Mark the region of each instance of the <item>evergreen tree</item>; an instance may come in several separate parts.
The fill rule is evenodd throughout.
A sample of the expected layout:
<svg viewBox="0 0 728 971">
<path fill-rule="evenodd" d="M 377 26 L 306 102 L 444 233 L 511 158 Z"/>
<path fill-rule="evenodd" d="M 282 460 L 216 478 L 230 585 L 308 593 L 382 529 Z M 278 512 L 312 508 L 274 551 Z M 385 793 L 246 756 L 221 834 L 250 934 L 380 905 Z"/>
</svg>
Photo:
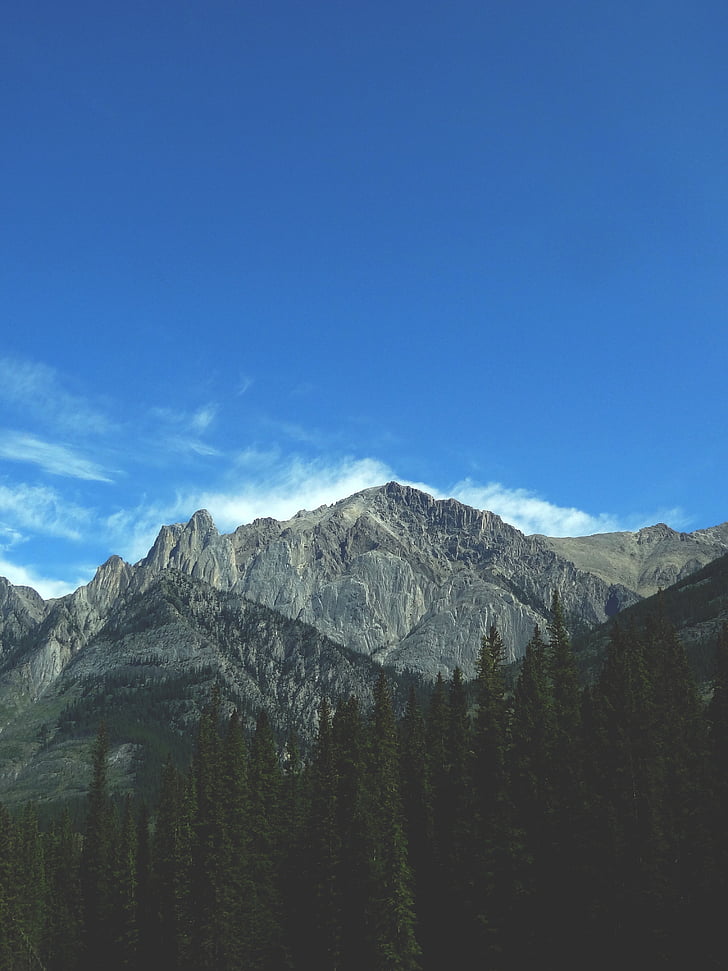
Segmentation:
<svg viewBox="0 0 728 971">
<path fill-rule="evenodd" d="M 551 804 L 551 770 L 555 731 L 554 703 L 545 644 L 537 626 L 526 649 L 514 696 L 512 776 L 514 795 L 520 810 L 521 822 L 526 831 L 531 849 L 535 850 L 541 838 L 542 825 Z"/>
<path fill-rule="evenodd" d="M 16 922 L 29 955 L 29 959 L 37 961 L 42 945 L 45 930 L 47 897 L 46 874 L 43 847 L 39 831 L 36 807 L 29 802 L 24 808 L 19 820 L 16 824 L 14 894 L 15 898 Z"/>
<path fill-rule="evenodd" d="M 451 726 L 449 692 L 442 676 L 439 672 L 428 705 L 426 720 L 427 765 L 431 799 L 432 838 L 427 869 L 418 875 L 417 893 L 419 922 L 425 967 L 435 971 L 449 962 L 449 938 L 441 933 L 442 914 L 449 913 L 449 861 L 450 835 L 448 831 L 450 798 L 449 793 L 450 747 L 449 743 Z"/>
<path fill-rule="evenodd" d="M 672 624 L 667 621 L 662 610 L 646 627 L 645 635 L 652 660 L 655 701 L 660 718 L 657 732 L 658 754 L 662 770 L 661 826 L 663 842 L 661 849 L 659 894 L 655 902 L 664 931 L 660 932 L 659 945 L 675 966 L 682 967 L 694 958 L 686 938 L 703 938 L 704 930 L 702 916 L 710 896 L 705 878 L 712 858 L 712 849 L 708 841 L 705 800 L 707 760 L 707 738 L 696 686 L 689 668 L 684 648 Z M 683 933 L 675 934 L 678 920 L 682 923 Z"/>
<path fill-rule="evenodd" d="M 81 884 L 83 899 L 87 967 L 95 970 L 105 963 L 113 936 L 112 920 L 114 900 L 114 840 L 115 822 L 113 809 L 109 794 L 107 776 L 108 742 L 106 726 L 101 723 L 92 751 L 92 778 L 88 794 L 88 804 L 86 828 L 81 861 Z"/>
<path fill-rule="evenodd" d="M 413 971 L 417 968 L 420 949 L 414 934 L 415 920 L 410 872 L 407 860 L 407 850 L 402 824 L 399 784 L 399 761 L 397 731 L 390 689 L 383 673 L 376 682 L 370 733 L 371 743 L 369 771 L 369 808 L 371 824 L 369 858 L 370 868 L 370 897 L 368 910 L 371 952 L 370 968 L 379 971 Z"/>
<path fill-rule="evenodd" d="M 713 861 L 710 869 L 710 898 L 705 910 L 709 924 L 706 934 L 715 955 L 723 950 L 722 921 L 728 905 L 728 828 L 725 823 L 728 818 L 728 623 L 724 623 L 717 637 L 715 653 L 715 669 L 712 687 L 712 693 L 707 712 L 707 723 L 709 734 L 709 776 L 710 782 L 709 825 L 713 840 Z"/>
<path fill-rule="evenodd" d="M 482 639 L 476 667 L 476 712 L 473 739 L 472 764 L 472 822 L 474 832 L 470 860 L 470 878 L 473 888 L 473 947 L 483 954 L 486 966 L 501 967 L 509 903 L 514 894 L 513 875 L 516 837 L 512 821 L 512 808 L 509 797 L 506 764 L 508 740 L 507 711 L 503 670 L 506 648 L 494 623 Z"/>
<path fill-rule="evenodd" d="M 15 927 L 16 914 L 13 904 L 14 861 L 14 835 L 11 818 L 5 807 L 0 804 L 0 968 L 11 968 L 13 955 L 17 949 L 17 935 Z"/>
<path fill-rule="evenodd" d="M 152 857 L 149 810 L 143 803 L 138 814 L 136 840 L 137 847 L 136 868 L 137 901 L 136 920 L 138 931 L 138 962 L 141 967 L 150 966 L 154 959 L 153 945 L 155 929 L 155 903 L 153 893 Z"/>
<path fill-rule="evenodd" d="M 551 615 L 548 626 L 549 642 L 549 671 L 553 688 L 555 762 L 557 770 L 567 773 L 579 763 L 574 757 L 577 751 L 580 725 L 580 693 L 575 660 L 558 591 L 555 591 L 552 598 Z M 578 785 L 577 779 L 565 777 L 560 781 L 565 789 Z"/>
<path fill-rule="evenodd" d="M 420 917 L 424 896 L 424 890 L 433 866 L 432 844 L 433 834 L 433 811 L 424 716 L 417 699 L 414 687 L 411 687 L 400 731 L 400 771 L 403 815 L 409 860 L 414 879 L 416 910 Z"/>
<path fill-rule="evenodd" d="M 273 734 L 265 711 L 260 711 L 251 743 L 248 771 L 249 812 L 249 862 L 252 884 L 255 890 L 252 912 L 249 966 L 250 971 L 277 971 L 288 966 L 288 942 L 284 934 L 281 889 L 279 885 L 281 834 L 281 795 L 282 777 Z"/>
<path fill-rule="evenodd" d="M 551 835 L 550 829 L 553 794 L 552 778 L 555 725 L 554 703 L 547 650 L 538 626 L 528 644 L 515 689 L 512 733 L 511 790 L 515 808 L 515 821 L 518 828 L 520 849 L 515 878 L 521 889 L 514 910 L 514 924 L 520 927 L 522 933 L 512 941 L 514 967 L 532 960 L 542 953 L 549 930 L 549 917 L 547 913 Z"/>
<path fill-rule="evenodd" d="M 448 686 L 448 721 L 445 783 L 439 798 L 440 844 L 442 856 L 444 898 L 439 905 L 445 922 L 452 932 L 447 941 L 447 954 L 442 953 L 437 961 L 454 960 L 458 964 L 466 963 L 474 945 L 472 930 L 475 907 L 473 894 L 471 866 L 474 840 L 470 770 L 472 757 L 470 728 L 467 699 L 461 669 L 456 665 Z"/>
<path fill-rule="evenodd" d="M 596 911 L 601 910 L 611 926 L 597 927 L 606 944 L 611 943 L 615 954 L 631 939 L 643 950 L 645 929 L 653 924 L 646 905 L 657 885 L 657 866 L 662 838 L 659 804 L 662 797 L 660 748 L 658 739 L 659 717 L 655 704 L 654 687 L 643 640 L 633 631 L 614 626 L 607 656 L 594 698 L 595 730 L 592 781 L 597 799 L 596 808 L 602 818 L 604 850 L 592 872 L 601 873 L 605 885 L 603 900 L 597 899 Z"/>
<path fill-rule="evenodd" d="M 193 773 L 196 799 L 193 819 L 192 878 L 193 915 L 194 923 L 192 940 L 194 964 L 199 971 L 215 971 L 220 967 L 225 946 L 228 926 L 226 868 L 227 845 L 224 816 L 226 801 L 223 789 L 222 748 L 219 729 L 220 713 L 220 697 L 216 688 L 200 719 L 193 761 Z"/>
<path fill-rule="evenodd" d="M 354 695 L 338 704 L 332 723 L 332 736 L 335 766 L 335 779 L 336 835 L 339 857 L 337 872 L 337 887 L 339 899 L 340 947 L 340 967 L 352 971 L 369 971 L 368 954 L 369 842 L 370 824 L 366 791 L 367 743 L 359 702 Z"/>
<path fill-rule="evenodd" d="M 44 963 L 49 971 L 75 971 L 80 965 L 82 949 L 82 923 L 83 915 L 79 876 L 81 843 L 79 835 L 74 832 L 67 809 L 53 821 L 44 841 L 45 849 L 46 882 L 48 887 L 47 900 L 47 913 L 42 953 Z M 0 967 L 4 967 L 1 960 Z"/>
<path fill-rule="evenodd" d="M 137 968 L 139 938 L 138 913 L 137 826 L 132 809 L 131 799 L 126 797 L 118 842 L 114 856 L 113 914 L 112 918 L 113 936 L 113 964 L 119 968 Z"/>
<path fill-rule="evenodd" d="M 249 959 L 252 937 L 253 908 L 255 896 L 249 868 L 249 800 L 247 770 L 248 753 L 238 712 L 234 711 L 229 719 L 222 749 L 222 819 L 223 832 L 220 882 L 225 925 L 220 947 L 220 959 L 222 967 L 245 967 Z"/>
<path fill-rule="evenodd" d="M 152 848 L 153 858 L 153 887 L 157 913 L 157 945 L 155 961 L 173 971 L 181 971 L 193 967 L 191 956 L 192 925 L 193 921 L 192 886 L 194 792 L 193 779 L 182 776 L 169 759 L 163 768 Z"/>
<path fill-rule="evenodd" d="M 639 632 L 615 630 L 595 697 L 596 771 L 594 781 L 605 826 L 605 842 L 610 851 L 604 855 L 604 871 L 611 874 L 611 899 L 606 911 L 611 915 L 613 952 L 617 955 L 628 941 L 640 961 L 667 967 L 682 967 L 687 959 L 683 946 L 688 939 L 694 956 L 696 942 L 704 938 L 702 913 L 706 905 L 707 888 L 704 883 L 710 856 L 702 804 L 705 791 L 705 742 L 697 695 L 678 638 L 660 615 Z"/>
<path fill-rule="evenodd" d="M 332 727 L 332 716 L 328 700 L 324 698 L 319 706 L 317 736 L 309 774 L 311 790 L 309 822 L 307 827 L 308 915 L 305 946 L 305 966 L 320 968 L 324 971 L 340 967 L 341 951 L 341 888 L 339 884 L 341 847 L 337 816 L 337 777 Z"/>
<path fill-rule="evenodd" d="M 575 659 L 558 591 L 554 591 L 549 624 L 548 668 L 553 700 L 553 736 L 552 740 L 548 814 L 542 851 L 544 856 L 543 869 L 551 874 L 548 898 L 543 912 L 545 929 L 553 952 L 567 962 L 578 963 L 587 957 L 582 952 L 586 942 L 580 930 L 584 926 L 585 880 L 585 833 L 586 821 L 583 778 L 583 749 L 581 727 L 581 696 Z"/>
<path fill-rule="evenodd" d="M 442 674 L 438 673 L 428 708 L 426 731 L 430 783 L 432 788 L 433 826 L 433 850 L 436 863 L 441 867 L 445 866 L 449 841 L 447 830 L 448 815 L 447 808 L 448 800 L 450 715 L 447 689 Z"/>
</svg>

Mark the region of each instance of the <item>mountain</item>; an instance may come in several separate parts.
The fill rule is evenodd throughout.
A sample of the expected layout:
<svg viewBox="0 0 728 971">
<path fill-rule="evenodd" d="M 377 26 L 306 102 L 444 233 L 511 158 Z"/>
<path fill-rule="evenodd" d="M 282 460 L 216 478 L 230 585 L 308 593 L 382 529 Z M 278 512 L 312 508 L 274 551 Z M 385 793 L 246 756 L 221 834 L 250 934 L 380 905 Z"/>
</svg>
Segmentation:
<svg viewBox="0 0 728 971">
<path fill-rule="evenodd" d="M 282 522 L 264 518 L 220 536 L 207 512 L 197 512 L 187 524 L 164 527 L 142 565 L 156 572 L 170 567 L 311 624 L 336 641 L 398 669 L 412 669 L 432 678 L 439 671 L 449 674 L 457 664 L 470 675 L 482 633 L 496 621 L 513 657 L 520 656 L 536 624 L 546 625 L 552 593 L 557 588 L 574 623 L 591 627 L 638 598 L 636 591 L 581 570 L 538 537 L 527 537 L 492 513 L 475 510 L 454 500 L 437 500 L 417 490 L 392 482 Z"/>
<path fill-rule="evenodd" d="M 662 525 L 638 532 L 567 540 L 525 535 L 492 514 L 391 482 L 283 521 L 260 519 L 221 535 L 208 512 L 198 510 L 186 524 L 164 525 L 148 555 L 134 566 L 114 555 L 99 568 L 92 582 L 65 597 L 44 602 L 35 591 L 0 580 L 0 798 L 85 791 L 88 739 L 102 715 L 115 726 L 116 747 L 112 766 L 121 788 L 158 770 L 162 755 L 190 747 L 190 729 L 216 683 L 228 708 L 236 706 L 249 721 L 264 706 L 281 738 L 293 727 L 305 741 L 314 726 L 320 697 L 368 696 L 377 666 L 385 663 L 398 676 L 432 678 L 440 671 L 447 677 L 458 666 L 471 677 L 481 637 L 492 622 L 498 625 L 511 659 L 520 657 L 535 625 L 547 626 L 552 593 L 558 589 L 572 632 L 591 630 L 635 603 L 658 581 L 687 574 L 728 551 L 728 524 L 691 534 L 677 533 Z"/>
<path fill-rule="evenodd" d="M 642 596 L 647 597 L 681 580 L 728 551 L 728 523 L 691 533 L 678 532 L 661 523 L 632 533 L 628 532 L 606 533 L 583 537 L 567 538 L 540 537 L 549 548 L 572 562 L 579 569 L 595 574 L 609 583 L 620 583 Z"/>
<path fill-rule="evenodd" d="M 699 683 L 708 684 L 714 674 L 715 648 L 721 628 L 728 623 L 728 553 L 685 577 L 666 589 L 627 608 L 615 618 L 577 638 L 575 644 L 583 675 L 589 680 L 598 674 L 614 623 L 624 627 L 642 628 L 651 617 L 662 616 L 675 628 L 685 649 L 694 674 Z"/>
<path fill-rule="evenodd" d="M 117 789 L 125 790 L 142 775 L 151 790 L 167 752 L 188 757 L 198 717 L 216 684 L 228 711 L 234 706 L 251 729 L 260 710 L 265 709 L 280 739 L 293 730 L 304 743 L 311 737 L 320 698 L 358 696 L 366 704 L 379 668 L 370 660 L 328 640 L 313 628 L 170 569 L 156 575 L 142 568 L 134 570 L 117 559 L 104 566 L 97 577 L 108 592 L 108 577 L 126 577 L 101 620 L 97 609 L 89 604 L 98 588 L 84 589 L 83 607 L 87 609 L 84 646 L 73 650 L 80 633 L 78 595 L 54 603 L 35 635 L 3 662 L 0 672 L 0 710 L 3 720 L 0 736 L 0 792 L 4 801 L 81 797 L 88 784 L 88 748 L 101 718 L 105 720 L 115 745 L 112 767 Z"/>
</svg>

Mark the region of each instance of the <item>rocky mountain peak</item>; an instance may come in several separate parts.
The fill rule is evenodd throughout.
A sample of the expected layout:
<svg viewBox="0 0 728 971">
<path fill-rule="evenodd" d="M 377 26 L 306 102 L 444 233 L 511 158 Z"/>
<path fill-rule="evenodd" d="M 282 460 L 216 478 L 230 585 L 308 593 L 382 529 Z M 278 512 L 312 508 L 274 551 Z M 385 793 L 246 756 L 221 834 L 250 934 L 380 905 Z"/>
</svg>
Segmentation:
<svg viewBox="0 0 728 971">
<path fill-rule="evenodd" d="M 200 509 L 195 512 L 189 520 L 185 527 L 185 532 L 206 537 L 211 534 L 218 535 L 218 532 L 212 517 L 208 510 L 204 509 Z"/>
<path fill-rule="evenodd" d="M 87 599 L 98 608 L 106 608 L 128 588 L 133 576 L 133 567 L 117 555 L 111 555 L 97 570 L 96 574 L 86 588 Z"/>
<path fill-rule="evenodd" d="M 679 533 L 666 524 L 661 522 L 652 526 L 642 528 L 636 534 L 636 541 L 638 545 L 647 545 L 659 543 L 668 540 L 678 539 L 688 535 Z"/>
</svg>

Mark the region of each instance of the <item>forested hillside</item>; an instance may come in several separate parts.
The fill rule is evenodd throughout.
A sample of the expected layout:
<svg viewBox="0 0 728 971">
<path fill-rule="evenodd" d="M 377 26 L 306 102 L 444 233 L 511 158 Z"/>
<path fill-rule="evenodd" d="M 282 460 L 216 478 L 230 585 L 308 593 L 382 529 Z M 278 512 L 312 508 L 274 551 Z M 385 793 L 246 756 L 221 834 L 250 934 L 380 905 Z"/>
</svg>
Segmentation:
<svg viewBox="0 0 728 971">
<path fill-rule="evenodd" d="M 413 688 L 403 718 L 396 720 L 389 683 L 382 674 L 369 711 L 354 696 L 320 704 L 316 743 L 304 764 L 293 737 L 280 753 L 264 712 L 247 738 L 236 713 L 224 718 L 214 692 L 200 722 L 190 766 L 166 765 L 157 801 L 150 808 L 114 799 L 108 784 L 108 739 L 103 725 L 97 737 L 84 836 L 62 817 L 42 834 L 32 805 L 16 816 L 0 814 L 0 968 L 70 969 L 162 967 L 172 969 L 437 969 L 468 966 L 475 959 L 482 968 L 554 967 L 570 960 L 610 969 L 628 953 L 632 967 L 722 967 L 721 917 L 726 905 L 728 778 L 728 627 L 717 638 L 717 673 L 711 703 L 702 706 L 679 639 L 665 619 L 651 617 L 640 628 L 614 629 L 602 671 L 594 686 L 580 689 L 560 602 L 555 598 L 548 630 L 534 631 L 513 694 L 505 692 L 503 661 L 507 653 L 495 626 L 482 641 L 475 682 L 465 686 L 459 670 L 421 697 Z"/>
</svg>

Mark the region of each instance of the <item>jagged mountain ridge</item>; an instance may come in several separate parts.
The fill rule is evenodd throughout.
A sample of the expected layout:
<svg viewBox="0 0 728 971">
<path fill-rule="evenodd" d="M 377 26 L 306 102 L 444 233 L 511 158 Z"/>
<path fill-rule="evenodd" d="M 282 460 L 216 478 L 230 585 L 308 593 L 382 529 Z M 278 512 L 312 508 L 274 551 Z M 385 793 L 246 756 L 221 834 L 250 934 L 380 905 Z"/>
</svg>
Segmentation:
<svg viewBox="0 0 728 971">
<path fill-rule="evenodd" d="M 0 798 L 9 801 L 81 797 L 88 783 L 88 737 L 102 718 L 109 723 L 114 746 L 112 756 L 117 788 L 131 788 L 148 760 L 150 736 L 158 736 L 166 747 L 190 748 L 201 707 L 209 700 L 214 683 L 219 687 L 225 711 L 235 707 L 250 730 L 259 711 L 265 710 L 280 738 L 293 729 L 303 743 L 310 739 L 318 706 L 324 694 L 333 699 L 355 695 L 367 704 L 378 668 L 372 660 L 337 646 L 313 628 L 173 570 L 155 573 L 117 561 L 110 564 L 103 579 L 126 576 L 102 623 L 91 622 L 83 649 L 69 652 L 68 642 L 58 651 L 65 636 L 73 637 L 79 629 L 69 627 L 69 604 L 55 604 L 42 624 L 44 630 L 36 645 L 22 652 L 0 675 Z"/>
<path fill-rule="evenodd" d="M 292 717 L 303 731 L 312 726 L 321 695 L 368 694 L 377 660 L 430 677 L 458 666 L 471 676 L 481 635 L 492 621 L 498 624 L 512 657 L 519 656 L 535 625 L 546 625 L 552 593 L 557 589 L 573 626 L 594 627 L 641 597 L 638 591 L 619 581 L 659 570 L 661 555 L 668 570 L 689 572 L 697 558 L 716 558 L 728 548 L 728 525 L 685 535 L 659 526 L 631 534 L 563 541 L 524 535 L 495 516 L 451 500 L 437 500 L 415 489 L 390 483 L 281 522 L 265 518 L 220 535 L 207 511 L 197 511 L 187 523 L 163 527 L 147 557 L 134 566 L 114 555 L 99 568 L 92 582 L 65 597 L 45 602 L 35 591 L 0 580 L 0 788 L 36 793 L 69 788 L 79 760 L 65 753 L 74 748 L 57 726 L 68 703 L 82 699 L 85 706 L 112 704 L 147 690 L 147 685 L 177 683 L 180 695 L 163 715 L 170 725 L 191 724 L 213 680 L 223 684 L 229 703 L 266 708 L 280 728 Z M 116 762 L 133 772 L 133 743 L 120 744 Z M 635 547 L 644 551 L 635 568 Z"/>
<path fill-rule="evenodd" d="M 38 696 L 103 626 L 116 600 L 131 587 L 141 592 L 154 576 L 171 569 L 237 597 L 263 604 L 292 619 L 310 624 L 326 636 L 358 653 L 433 677 L 439 670 L 448 675 L 457 664 L 471 675 L 481 635 L 493 621 L 498 624 L 513 658 L 520 655 L 536 624 L 546 625 L 552 592 L 558 589 L 573 626 L 594 627 L 636 600 L 655 578 L 682 577 L 728 550 L 728 524 L 692 534 L 678 533 L 661 524 L 632 534 L 605 534 L 568 540 L 525 535 L 490 512 L 477 510 L 453 500 L 437 500 L 418 490 L 391 482 L 283 521 L 260 519 L 221 535 L 207 511 L 197 511 L 186 524 L 164 525 L 148 555 L 134 567 L 114 555 L 100 567 L 91 583 L 58 600 L 44 602 L 34 591 L 0 581 L 0 671 L 20 661 L 29 693 Z"/>
<path fill-rule="evenodd" d="M 312 625 L 333 639 L 378 660 L 433 676 L 439 671 L 449 674 L 457 664 L 471 675 L 481 635 L 495 621 L 515 658 L 520 655 L 536 624 L 546 624 L 552 592 L 558 588 L 568 613 L 579 623 L 594 626 L 638 597 L 633 591 L 580 570 L 548 547 L 540 537 L 528 537 L 490 512 L 476 510 L 451 499 L 441 501 L 410 487 L 388 483 L 283 522 L 263 518 L 221 536 L 207 511 L 198 511 L 187 524 L 163 527 L 143 566 L 155 572 L 172 567 Z"/>
<path fill-rule="evenodd" d="M 595 574 L 608 582 L 620 582 L 643 597 L 648 597 L 682 580 L 728 551 L 728 523 L 689 533 L 675 531 L 662 522 L 632 533 L 628 532 L 606 533 L 570 538 L 540 537 L 552 550 L 572 561 L 578 568 Z"/>
</svg>

